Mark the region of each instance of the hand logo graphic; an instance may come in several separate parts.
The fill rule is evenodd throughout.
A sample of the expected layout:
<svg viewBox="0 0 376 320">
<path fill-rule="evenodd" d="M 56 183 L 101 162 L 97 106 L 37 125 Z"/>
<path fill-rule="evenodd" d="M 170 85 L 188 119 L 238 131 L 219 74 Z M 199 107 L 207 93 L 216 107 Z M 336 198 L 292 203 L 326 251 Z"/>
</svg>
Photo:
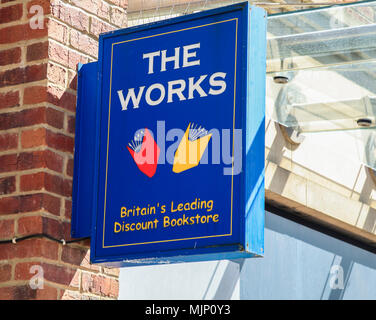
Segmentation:
<svg viewBox="0 0 376 320">
<path fill-rule="evenodd" d="M 127 148 L 135 162 L 140 171 L 150 178 L 154 176 L 156 172 L 159 157 L 160 153 L 160 149 L 154 139 L 149 130 L 145 128 L 145 130 L 143 130 L 137 134 Z"/>
</svg>

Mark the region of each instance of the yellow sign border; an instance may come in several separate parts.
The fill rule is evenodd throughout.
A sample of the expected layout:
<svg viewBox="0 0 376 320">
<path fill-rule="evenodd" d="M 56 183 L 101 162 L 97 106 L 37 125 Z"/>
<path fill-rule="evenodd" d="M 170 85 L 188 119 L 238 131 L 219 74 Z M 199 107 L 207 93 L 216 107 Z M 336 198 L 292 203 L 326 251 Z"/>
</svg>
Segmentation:
<svg viewBox="0 0 376 320">
<path fill-rule="evenodd" d="M 236 21 L 235 42 L 235 55 L 234 78 L 234 98 L 233 103 L 234 107 L 233 114 L 233 143 L 232 154 L 234 154 L 234 141 L 235 119 L 236 95 L 236 79 L 237 57 L 238 23 L 238 18 L 233 18 L 225 20 L 197 26 L 181 29 L 144 37 L 117 42 L 112 44 L 111 53 L 111 68 L 110 77 L 109 100 L 108 121 L 107 144 L 106 167 L 105 188 L 104 207 L 103 228 L 102 249 L 107 248 L 147 244 L 158 243 L 187 240 L 208 238 L 230 236 L 232 235 L 233 203 L 233 182 L 234 162 L 232 162 L 232 170 L 231 193 L 231 209 L 230 232 L 229 234 L 213 235 L 188 238 L 176 239 L 163 240 L 126 244 L 104 246 L 105 230 L 106 207 L 107 201 L 107 187 L 108 165 L 109 144 L 110 122 L 111 107 L 112 85 L 113 56 L 114 46 L 120 44 L 153 37 L 194 29 L 232 21 Z"/>
</svg>

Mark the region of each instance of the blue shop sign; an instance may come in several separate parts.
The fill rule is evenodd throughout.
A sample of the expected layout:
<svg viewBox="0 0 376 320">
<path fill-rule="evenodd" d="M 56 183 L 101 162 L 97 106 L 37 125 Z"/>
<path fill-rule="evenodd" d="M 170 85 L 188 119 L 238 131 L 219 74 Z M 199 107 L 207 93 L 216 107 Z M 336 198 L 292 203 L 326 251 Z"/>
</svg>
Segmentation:
<svg viewBox="0 0 376 320">
<path fill-rule="evenodd" d="M 263 254 L 264 205 L 264 138 L 266 15 L 264 10 L 244 3 L 100 35 L 99 58 L 93 74 L 97 76 L 96 90 L 86 90 L 86 95 L 98 93 L 96 108 L 90 109 L 96 113 L 94 142 L 88 167 L 80 164 L 93 173 L 90 177 L 93 187 L 87 201 L 91 202 L 91 262 L 117 266 L 182 262 L 259 256 Z M 74 199 L 78 202 L 84 191 L 75 180 Z M 76 139 L 82 142 L 75 151 L 78 158 L 83 139 Z M 74 202 L 74 212 L 78 213 L 79 206 Z M 85 134 L 78 129 L 79 136 Z"/>
</svg>

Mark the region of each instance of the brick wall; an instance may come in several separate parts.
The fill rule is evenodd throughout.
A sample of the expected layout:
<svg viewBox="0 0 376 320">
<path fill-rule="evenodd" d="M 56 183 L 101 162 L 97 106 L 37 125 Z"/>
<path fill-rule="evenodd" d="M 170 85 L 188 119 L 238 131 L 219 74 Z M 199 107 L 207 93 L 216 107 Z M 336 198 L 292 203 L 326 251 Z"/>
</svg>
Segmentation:
<svg viewBox="0 0 376 320">
<path fill-rule="evenodd" d="M 46 233 L 58 239 L 70 240 L 70 230 L 76 95 L 76 65 L 96 60 L 98 45 L 98 34 L 125 26 L 127 0 L 0 0 L 0 240 L 9 239 L 37 233 Z M 16 243 L 0 244 L 0 299 L 115 299 L 118 293 L 118 271 L 89 264 L 89 240 L 66 245 L 44 238 L 35 238 Z M 42 289 L 34 289 L 29 285 L 36 274 L 34 268 L 42 268 L 44 281 Z"/>
</svg>

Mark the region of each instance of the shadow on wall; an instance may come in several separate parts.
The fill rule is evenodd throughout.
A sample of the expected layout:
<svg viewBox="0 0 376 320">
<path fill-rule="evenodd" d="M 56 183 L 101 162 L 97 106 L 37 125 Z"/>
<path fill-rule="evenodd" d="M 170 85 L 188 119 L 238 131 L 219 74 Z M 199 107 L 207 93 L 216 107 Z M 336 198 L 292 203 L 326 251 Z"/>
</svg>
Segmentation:
<svg viewBox="0 0 376 320">
<path fill-rule="evenodd" d="M 221 279 L 218 284 L 213 299 L 231 299 L 239 282 L 239 299 L 312 299 L 321 300 L 364 299 L 376 299 L 376 293 L 374 289 L 376 285 L 376 259 L 374 254 L 346 243 L 283 218 L 267 212 L 266 217 L 266 253 L 264 258 L 254 259 L 241 259 L 229 261 Z M 207 299 L 207 290 L 202 299 Z M 217 267 L 213 272 L 212 280 L 216 272 Z M 213 284 L 209 281 L 208 288 Z"/>
<path fill-rule="evenodd" d="M 213 299 L 228 299 L 232 296 L 236 283 L 240 282 L 240 299 L 321 299 L 328 300 L 355 299 L 376 299 L 376 293 L 374 289 L 376 285 L 376 260 L 374 254 L 339 240 L 273 214 L 266 212 L 266 232 L 265 257 L 258 259 L 234 260 L 228 263 Z"/>
<path fill-rule="evenodd" d="M 359 164 L 359 170 L 352 188 L 339 184 L 338 182 L 328 178 L 306 167 L 302 168 L 307 172 L 316 176 L 319 180 L 326 181 L 330 184 L 332 183 L 348 190 L 350 195 L 349 198 L 356 199 L 358 198 L 361 205 L 359 211 L 353 214 L 356 215 L 356 221 L 354 225 L 370 233 L 375 233 L 376 229 L 376 209 L 371 207 L 372 197 L 372 193 L 376 188 L 376 176 L 374 171 L 364 166 Z M 271 170 L 268 171 L 269 162 L 278 165 L 272 177 L 267 177 L 270 182 L 267 187 L 269 192 L 270 191 L 275 194 L 282 195 L 284 191 L 291 172 L 285 168 L 286 164 L 282 167 L 280 167 L 282 161 L 284 157 L 293 164 L 293 151 L 300 147 L 297 145 L 293 146 L 287 141 L 284 138 L 278 123 L 268 119 L 266 131 L 271 130 L 276 132 L 276 134 L 270 148 L 266 158 L 266 172 L 270 172 Z M 361 187 L 361 192 L 357 191 L 360 185 Z M 322 166 L 325 166 L 325 161 L 322 161 Z M 269 128 L 274 124 L 274 128 Z M 289 154 L 285 155 L 287 151 Z"/>
</svg>

